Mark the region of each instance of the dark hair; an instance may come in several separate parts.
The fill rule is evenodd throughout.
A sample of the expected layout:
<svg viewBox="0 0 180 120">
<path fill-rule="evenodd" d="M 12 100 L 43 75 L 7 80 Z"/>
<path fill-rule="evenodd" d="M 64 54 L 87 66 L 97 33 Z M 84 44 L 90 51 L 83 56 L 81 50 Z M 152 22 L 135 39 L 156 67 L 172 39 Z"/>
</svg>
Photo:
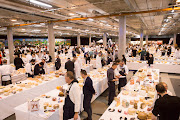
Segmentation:
<svg viewBox="0 0 180 120">
<path fill-rule="evenodd" d="M 29 62 L 35 62 L 35 60 L 33 59 Z"/>
<path fill-rule="evenodd" d="M 116 59 L 115 62 L 118 63 L 122 60 L 119 59 Z"/>
<path fill-rule="evenodd" d="M 43 66 L 45 64 L 42 62 L 39 64 Z"/>
<path fill-rule="evenodd" d="M 112 66 L 119 65 L 115 62 L 113 62 Z"/>
<path fill-rule="evenodd" d="M 67 59 L 70 60 L 70 58 Z"/>
<path fill-rule="evenodd" d="M 73 72 L 69 71 L 66 73 L 66 76 L 70 78 L 72 81 L 74 79 L 74 75 Z"/>
<path fill-rule="evenodd" d="M 85 75 L 87 75 L 87 74 L 86 70 L 81 69 L 81 73 Z"/>
<path fill-rule="evenodd" d="M 166 92 L 166 88 L 164 87 L 163 83 L 158 83 L 156 86 L 156 88 L 157 92 L 161 93 L 165 93 Z"/>
</svg>

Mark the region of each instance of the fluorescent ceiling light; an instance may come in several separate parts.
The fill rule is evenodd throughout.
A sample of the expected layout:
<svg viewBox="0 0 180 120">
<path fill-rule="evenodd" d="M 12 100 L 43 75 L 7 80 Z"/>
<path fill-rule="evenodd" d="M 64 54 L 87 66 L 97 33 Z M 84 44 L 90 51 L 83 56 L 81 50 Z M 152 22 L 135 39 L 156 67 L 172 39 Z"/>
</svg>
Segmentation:
<svg viewBox="0 0 180 120">
<path fill-rule="evenodd" d="M 65 27 L 68 29 L 72 29 L 72 27 Z"/>
<path fill-rule="evenodd" d="M 21 29 L 24 31 L 25 31 L 25 29 Z"/>
<path fill-rule="evenodd" d="M 16 19 L 11 19 L 12 22 L 13 20 L 13 22 L 18 20 Z"/>
<path fill-rule="evenodd" d="M 54 28 L 57 28 L 58 26 L 59 25 L 55 25 Z"/>
<path fill-rule="evenodd" d="M 76 14 L 73 13 L 69 13 L 69 15 L 71 15 L 72 16 Z"/>
<path fill-rule="evenodd" d="M 170 19 L 173 17 L 169 16 L 166 18 Z"/>
<path fill-rule="evenodd" d="M 180 0 L 175 1 L 178 2 L 180 2 Z"/>
<path fill-rule="evenodd" d="M 14 23 L 14 25 L 21 24 L 19 23 Z"/>
<path fill-rule="evenodd" d="M 36 32 L 41 31 L 42 30 L 35 29 L 37 30 L 32 30 Z"/>
<path fill-rule="evenodd" d="M 30 2 L 36 4 L 40 6 L 47 7 L 51 8 L 52 6 L 48 4 L 35 0 L 29 0 Z"/>
<path fill-rule="evenodd" d="M 94 21 L 94 19 L 89 18 L 88 20 L 90 21 Z"/>
</svg>

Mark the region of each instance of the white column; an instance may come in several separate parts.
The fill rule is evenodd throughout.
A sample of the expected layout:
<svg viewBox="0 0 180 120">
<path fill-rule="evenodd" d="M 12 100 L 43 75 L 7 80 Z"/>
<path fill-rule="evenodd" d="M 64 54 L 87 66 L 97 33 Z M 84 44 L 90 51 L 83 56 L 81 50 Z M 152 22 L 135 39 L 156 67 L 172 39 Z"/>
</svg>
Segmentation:
<svg viewBox="0 0 180 120">
<path fill-rule="evenodd" d="M 146 35 L 146 45 L 148 45 L 148 35 Z"/>
<path fill-rule="evenodd" d="M 91 35 L 90 33 L 89 40 L 89 46 L 91 46 Z"/>
<path fill-rule="evenodd" d="M 79 48 L 81 44 L 80 39 L 80 34 L 78 34 L 77 37 L 77 45 Z"/>
<path fill-rule="evenodd" d="M 118 47 L 118 58 L 121 59 L 122 59 L 122 55 L 124 54 L 125 56 L 126 44 L 126 16 L 120 16 L 119 19 L 119 32 Z"/>
<path fill-rule="evenodd" d="M 103 35 L 103 47 L 105 48 L 107 44 L 107 34 L 105 32 Z"/>
<path fill-rule="evenodd" d="M 56 61 L 55 60 L 55 52 L 54 54 L 55 48 L 55 38 L 54 34 L 53 23 L 49 23 L 48 26 L 48 35 L 49 49 L 49 53 L 52 58 L 52 62 Z"/>
<path fill-rule="evenodd" d="M 11 27 L 8 27 L 7 30 L 7 35 L 8 43 L 9 57 L 10 61 L 9 59 L 10 63 L 12 63 L 14 62 L 14 49 L 13 36 L 13 32 Z"/>
<path fill-rule="evenodd" d="M 143 45 L 143 31 L 141 31 L 140 38 L 140 46 L 142 49 Z"/>
<path fill-rule="evenodd" d="M 175 48 L 176 46 L 176 36 L 178 35 L 174 34 L 173 45 Z"/>
</svg>

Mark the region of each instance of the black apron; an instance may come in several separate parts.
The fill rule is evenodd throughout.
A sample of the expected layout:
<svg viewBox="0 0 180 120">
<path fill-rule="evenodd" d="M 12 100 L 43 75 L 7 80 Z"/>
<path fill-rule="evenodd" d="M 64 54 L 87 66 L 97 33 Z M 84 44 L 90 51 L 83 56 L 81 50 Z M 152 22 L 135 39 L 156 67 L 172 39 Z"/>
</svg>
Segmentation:
<svg viewBox="0 0 180 120">
<path fill-rule="evenodd" d="M 120 78 L 119 81 L 119 83 L 120 87 L 124 87 L 127 83 L 127 78 L 125 77 L 124 78 Z M 119 73 L 123 76 L 126 76 L 125 73 L 126 72 L 124 67 L 122 68 L 121 66 L 121 71 Z"/>
<path fill-rule="evenodd" d="M 70 86 L 68 91 L 66 91 L 66 94 L 65 103 L 63 107 L 63 120 L 66 120 L 74 118 L 74 113 L 75 115 L 74 109 L 75 105 L 71 100 L 69 96 L 69 92 L 74 82 L 75 82 L 77 81 L 72 81 L 71 86 Z"/>
</svg>

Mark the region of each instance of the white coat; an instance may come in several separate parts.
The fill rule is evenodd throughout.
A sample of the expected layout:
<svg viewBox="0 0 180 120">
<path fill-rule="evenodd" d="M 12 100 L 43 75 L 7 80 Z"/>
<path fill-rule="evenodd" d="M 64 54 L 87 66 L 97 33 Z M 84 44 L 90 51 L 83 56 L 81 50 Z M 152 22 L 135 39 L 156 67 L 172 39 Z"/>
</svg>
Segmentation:
<svg viewBox="0 0 180 120">
<path fill-rule="evenodd" d="M 98 55 L 97 54 L 96 61 L 96 66 L 97 70 L 98 68 L 102 68 L 101 59 L 102 58 Z"/>
<path fill-rule="evenodd" d="M 74 64 L 75 66 L 75 74 L 76 78 L 81 77 L 80 73 L 81 69 L 80 64 L 79 66 L 79 61 L 77 59 Z"/>
</svg>

